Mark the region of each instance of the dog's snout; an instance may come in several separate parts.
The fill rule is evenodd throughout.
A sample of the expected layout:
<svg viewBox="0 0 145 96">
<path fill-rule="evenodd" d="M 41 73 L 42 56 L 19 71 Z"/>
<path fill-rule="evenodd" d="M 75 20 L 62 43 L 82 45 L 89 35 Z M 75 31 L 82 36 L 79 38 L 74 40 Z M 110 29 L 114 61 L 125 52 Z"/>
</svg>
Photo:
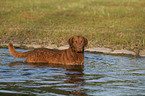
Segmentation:
<svg viewBox="0 0 145 96">
<path fill-rule="evenodd" d="M 83 52 L 83 48 L 84 49 L 82 45 L 79 45 L 77 48 L 77 52 Z"/>
<path fill-rule="evenodd" d="M 78 48 L 82 48 L 82 46 L 78 46 Z"/>
</svg>

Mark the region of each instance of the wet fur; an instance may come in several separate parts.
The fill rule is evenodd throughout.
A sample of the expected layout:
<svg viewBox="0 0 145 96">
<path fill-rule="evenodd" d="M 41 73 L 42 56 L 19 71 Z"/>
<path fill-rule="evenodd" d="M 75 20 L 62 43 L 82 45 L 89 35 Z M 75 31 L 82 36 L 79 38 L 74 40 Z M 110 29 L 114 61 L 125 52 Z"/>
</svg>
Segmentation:
<svg viewBox="0 0 145 96">
<path fill-rule="evenodd" d="M 19 52 L 14 49 L 16 48 L 14 48 L 12 43 L 9 43 L 9 50 L 12 56 L 13 56 L 17 58 L 26 58 L 25 62 L 30 63 L 53 63 L 58 64 L 75 65 L 82 65 L 84 62 L 84 47 L 86 47 L 88 43 L 88 41 L 85 37 L 81 36 L 74 36 L 72 37 L 68 40 L 69 48 L 65 50 L 59 50 L 53 49 L 41 48 L 35 49 L 31 51 L 23 52 Z"/>
</svg>

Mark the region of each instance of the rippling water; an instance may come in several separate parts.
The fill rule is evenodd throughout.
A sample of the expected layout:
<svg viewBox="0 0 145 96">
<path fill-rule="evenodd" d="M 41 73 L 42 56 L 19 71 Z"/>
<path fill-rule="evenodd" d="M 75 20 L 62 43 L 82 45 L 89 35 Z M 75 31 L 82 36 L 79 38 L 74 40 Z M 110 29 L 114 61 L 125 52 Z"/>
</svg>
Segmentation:
<svg viewBox="0 0 145 96">
<path fill-rule="evenodd" d="M 66 66 L 50 64 L 48 65 L 36 64 L 38 65 L 27 64 L 23 62 L 26 59 L 18 59 L 11 56 L 8 50 L 9 49 L 0 49 L 0 96 L 16 96 L 14 95 L 21 96 L 27 96 L 31 95 L 36 96 L 34 95 L 41 96 L 69 96 L 67 95 L 74 96 L 145 96 L 145 58 L 138 58 L 127 56 L 116 56 L 99 54 L 89 53 L 85 53 L 85 61 L 84 66 Z M 18 49 L 18 51 L 24 52 L 28 50 L 26 50 Z"/>
</svg>

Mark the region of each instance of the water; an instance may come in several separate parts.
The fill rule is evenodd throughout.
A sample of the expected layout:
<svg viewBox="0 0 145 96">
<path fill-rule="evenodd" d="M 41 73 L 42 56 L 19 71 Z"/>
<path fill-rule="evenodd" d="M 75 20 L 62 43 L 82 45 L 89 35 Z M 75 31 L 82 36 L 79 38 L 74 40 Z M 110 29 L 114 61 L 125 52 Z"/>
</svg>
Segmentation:
<svg viewBox="0 0 145 96">
<path fill-rule="evenodd" d="M 23 62 L 26 59 L 18 59 L 11 56 L 8 50 L 9 49 L 0 49 L 0 96 L 31 96 L 29 95 L 36 96 L 71 96 L 145 96 L 145 58 L 137 58 L 129 56 L 116 56 L 99 54 L 89 53 L 85 53 L 85 61 L 84 66 L 66 66 L 50 64 L 48 65 L 36 64 L 38 65 L 27 64 Z M 18 51 L 24 52 L 28 50 L 18 49 Z"/>
</svg>

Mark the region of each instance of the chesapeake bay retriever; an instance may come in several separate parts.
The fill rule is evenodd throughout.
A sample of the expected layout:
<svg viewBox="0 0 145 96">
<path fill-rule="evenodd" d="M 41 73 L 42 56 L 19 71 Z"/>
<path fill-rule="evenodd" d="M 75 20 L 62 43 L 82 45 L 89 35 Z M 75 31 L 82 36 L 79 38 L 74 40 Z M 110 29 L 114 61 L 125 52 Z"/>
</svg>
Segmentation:
<svg viewBox="0 0 145 96">
<path fill-rule="evenodd" d="M 65 50 L 48 49 L 46 48 L 40 48 L 25 52 L 19 52 L 14 49 L 16 48 L 14 48 L 12 43 L 9 43 L 9 50 L 12 56 L 16 57 L 17 58 L 26 58 L 25 62 L 30 63 L 51 63 L 58 64 L 75 65 L 82 65 L 84 62 L 84 47 L 86 47 L 88 43 L 88 41 L 85 37 L 81 36 L 73 36 L 69 39 L 68 40 L 69 48 Z"/>
</svg>

